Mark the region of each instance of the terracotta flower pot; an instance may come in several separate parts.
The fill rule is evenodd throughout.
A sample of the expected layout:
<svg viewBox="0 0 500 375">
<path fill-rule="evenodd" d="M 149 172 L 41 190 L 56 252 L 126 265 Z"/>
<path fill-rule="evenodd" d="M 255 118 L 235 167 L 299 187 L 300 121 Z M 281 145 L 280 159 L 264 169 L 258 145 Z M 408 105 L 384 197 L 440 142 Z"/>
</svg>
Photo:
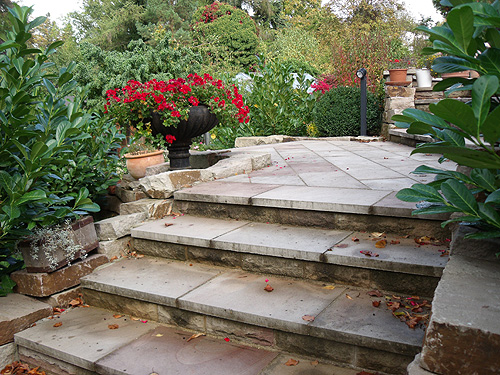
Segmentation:
<svg viewBox="0 0 500 375">
<path fill-rule="evenodd" d="M 126 159 L 126 165 L 128 170 L 130 174 L 133 178 L 138 179 L 143 178 L 146 174 L 146 168 L 155 165 L 164 163 L 163 150 L 156 150 L 158 151 L 147 152 L 135 155 L 135 154 L 130 153 L 123 155 Z"/>
<path fill-rule="evenodd" d="M 389 77 L 390 82 L 403 82 L 407 81 L 407 69 L 389 69 L 390 79 Z"/>
</svg>

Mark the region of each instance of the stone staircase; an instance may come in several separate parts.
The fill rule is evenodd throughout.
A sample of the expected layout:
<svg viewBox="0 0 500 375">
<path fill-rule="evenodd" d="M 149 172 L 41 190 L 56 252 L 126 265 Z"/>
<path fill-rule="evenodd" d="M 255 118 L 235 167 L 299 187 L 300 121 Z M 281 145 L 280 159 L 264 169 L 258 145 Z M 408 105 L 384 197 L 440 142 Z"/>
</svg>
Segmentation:
<svg viewBox="0 0 500 375">
<path fill-rule="evenodd" d="M 401 308 L 394 316 L 385 303 L 406 302 L 408 312 L 413 304 L 432 297 L 447 260 L 442 254 L 448 248 L 446 243 L 424 238 L 419 245 L 413 239 L 426 236 L 444 239 L 448 234 L 439 227 L 442 217 L 416 218 L 411 216 L 412 206 L 396 200 L 393 193 L 380 190 L 315 188 L 300 186 L 283 186 L 215 181 L 176 192 L 172 213 L 163 219 L 148 221 L 132 230 L 133 246 L 141 258 L 125 258 L 103 267 L 82 279 L 85 302 L 93 308 L 79 308 L 60 317 L 68 321 L 56 330 L 51 320 L 16 335 L 20 355 L 29 362 L 47 368 L 49 363 L 54 373 L 98 374 L 171 374 L 160 370 L 166 364 L 163 354 L 151 359 L 151 366 L 136 371 L 138 360 L 157 344 L 150 342 L 155 337 L 164 337 L 165 358 L 188 349 L 185 339 L 195 332 L 209 335 L 202 341 L 218 354 L 224 338 L 254 359 L 247 372 L 232 369 L 235 363 L 226 365 L 224 372 L 214 369 L 213 357 L 207 370 L 180 367 L 179 374 L 293 374 L 284 370 L 284 355 L 307 358 L 302 363 L 336 364 L 353 370 L 335 367 L 334 374 L 354 374 L 362 370 L 387 374 L 405 374 L 408 365 L 420 351 L 424 333 L 423 324 L 411 329 L 396 317 L 407 314 Z M 118 320 L 120 329 L 110 331 L 105 325 L 117 322 L 112 313 L 126 314 Z M 315 368 L 301 370 L 308 374 L 331 374 Z M 270 292 L 263 290 L 267 283 L 275 289 Z"/>
</svg>

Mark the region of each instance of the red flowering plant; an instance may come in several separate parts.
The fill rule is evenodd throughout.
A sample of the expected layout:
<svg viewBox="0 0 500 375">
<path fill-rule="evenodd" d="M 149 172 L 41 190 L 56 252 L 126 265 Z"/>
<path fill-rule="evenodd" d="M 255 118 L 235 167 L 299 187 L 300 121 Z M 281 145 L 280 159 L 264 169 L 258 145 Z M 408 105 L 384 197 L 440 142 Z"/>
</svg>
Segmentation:
<svg viewBox="0 0 500 375">
<path fill-rule="evenodd" d="M 391 59 L 393 60 L 389 60 L 389 69 L 407 69 L 411 67 L 412 65 L 412 61 L 409 59 Z"/>
<path fill-rule="evenodd" d="M 182 119 L 187 120 L 191 106 L 206 105 L 212 113 L 216 115 L 221 124 L 228 125 L 235 122 L 244 123 L 249 123 L 249 108 L 244 104 L 242 96 L 235 85 L 226 85 L 222 80 L 218 80 L 207 74 L 200 76 L 196 74 L 189 74 L 186 79 L 180 78 L 163 81 L 152 80 L 144 83 L 136 81 L 131 81 L 123 88 L 107 91 L 107 101 L 105 107 L 105 113 L 109 113 L 122 124 L 129 126 L 136 126 L 142 132 L 147 131 L 147 120 L 155 112 L 159 114 L 165 127 L 171 126 L 176 127 Z M 175 139 L 165 139 L 169 144 Z"/>
</svg>

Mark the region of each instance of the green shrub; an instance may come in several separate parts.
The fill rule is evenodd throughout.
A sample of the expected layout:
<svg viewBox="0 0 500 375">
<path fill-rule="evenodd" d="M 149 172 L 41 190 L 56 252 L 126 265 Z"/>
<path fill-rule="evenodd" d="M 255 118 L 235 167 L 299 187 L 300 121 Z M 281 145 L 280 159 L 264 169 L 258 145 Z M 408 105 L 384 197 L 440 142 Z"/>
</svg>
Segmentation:
<svg viewBox="0 0 500 375">
<path fill-rule="evenodd" d="M 314 121 L 321 136 L 356 136 L 360 134 L 360 89 L 355 87 L 340 87 L 332 89 L 324 94 L 316 104 L 314 111 Z M 380 132 L 382 108 L 382 103 L 373 93 L 367 92 L 367 131 L 368 135 L 376 135 Z"/>
</svg>

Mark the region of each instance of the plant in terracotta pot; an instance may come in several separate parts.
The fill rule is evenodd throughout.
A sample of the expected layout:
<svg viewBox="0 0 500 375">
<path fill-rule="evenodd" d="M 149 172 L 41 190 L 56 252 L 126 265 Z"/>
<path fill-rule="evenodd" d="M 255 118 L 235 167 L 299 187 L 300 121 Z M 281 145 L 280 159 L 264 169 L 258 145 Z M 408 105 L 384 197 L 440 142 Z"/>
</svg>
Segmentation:
<svg viewBox="0 0 500 375">
<path fill-rule="evenodd" d="M 394 58 L 396 59 L 389 60 L 389 73 L 390 75 L 389 82 L 394 83 L 403 83 L 407 82 L 407 70 L 411 65 L 411 61 L 408 59 L 400 59 Z"/>
<path fill-rule="evenodd" d="M 160 135 L 167 141 L 172 141 L 168 147 L 171 170 L 189 168 L 189 150 L 192 138 L 207 132 L 220 122 L 229 125 L 233 123 L 249 123 L 249 108 L 244 104 L 243 99 L 235 85 L 228 85 L 221 80 L 215 79 L 207 73 L 202 76 L 195 74 L 189 74 L 186 79 L 180 78 L 163 81 L 152 80 L 144 83 L 130 80 L 125 87 L 107 91 L 107 101 L 105 107 L 105 111 L 111 114 L 120 123 L 128 127 L 138 123 L 149 124 L 152 136 Z"/>
</svg>

